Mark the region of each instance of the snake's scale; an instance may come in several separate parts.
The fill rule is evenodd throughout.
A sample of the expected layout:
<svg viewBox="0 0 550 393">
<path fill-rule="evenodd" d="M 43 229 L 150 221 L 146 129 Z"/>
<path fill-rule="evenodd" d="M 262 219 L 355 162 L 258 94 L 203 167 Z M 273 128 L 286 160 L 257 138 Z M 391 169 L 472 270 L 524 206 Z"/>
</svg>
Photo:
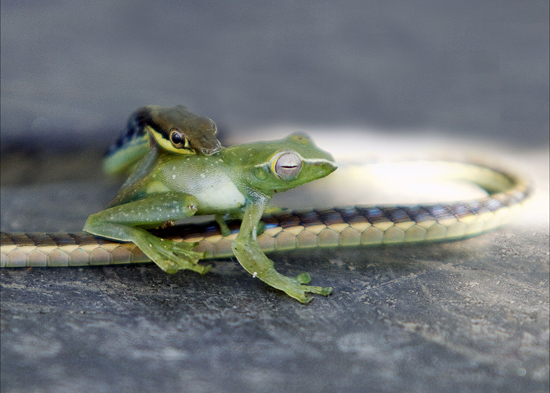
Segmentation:
<svg viewBox="0 0 550 393">
<path fill-rule="evenodd" d="M 319 247 L 365 246 L 387 244 L 456 240 L 478 235 L 503 225 L 519 209 L 530 193 L 529 183 L 522 178 L 502 171 L 472 164 L 446 163 L 463 174 L 457 178 L 467 178 L 488 191 L 489 196 L 467 201 L 421 205 L 361 206 L 283 212 L 264 218 L 265 230 L 257 239 L 264 252 Z M 97 237 L 83 232 L 71 233 L 1 233 L 1 268 L 29 267 L 105 265 L 150 262 L 146 256 L 132 243 L 121 243 Z M 236 235 L 239 225 L 237 221 L 227 223 L 233 233 L 223 238 L 215 223 L 180 225 L 157 232 L 159 236 L 199 243 L 196 250 L 208 252 L 206 258 L 224 258 L 232 255 L 231 244 Z"/>
</svg>

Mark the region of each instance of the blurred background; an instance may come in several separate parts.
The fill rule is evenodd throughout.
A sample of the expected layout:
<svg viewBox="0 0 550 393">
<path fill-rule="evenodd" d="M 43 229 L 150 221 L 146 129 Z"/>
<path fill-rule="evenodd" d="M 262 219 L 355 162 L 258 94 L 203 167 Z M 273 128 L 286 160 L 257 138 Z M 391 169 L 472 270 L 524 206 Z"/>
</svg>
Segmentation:
<svg viewBox="0 0 550 393">
<path fill-rule="evenodd" d="M 430 131 L 485 138 L 500 142 L 534 146 L 547 145 L 549 124 L 548 99 L 548 1 L 478 1 L 400 0 L 388 2 L 378 1 L 216 1 L 49 1 L 1 1 L 1 126 L 3 150 L 17 147 L 86 148 L 91 144 L 105 147 L 124 126 L 127 116 L 144 103 L 171 106 L 179 103 L 215 120 L 226 137 L 280 124 L 300 128 L 353 126 L 357 129 L 374 128 L 388 132 Z"/>
</svg>

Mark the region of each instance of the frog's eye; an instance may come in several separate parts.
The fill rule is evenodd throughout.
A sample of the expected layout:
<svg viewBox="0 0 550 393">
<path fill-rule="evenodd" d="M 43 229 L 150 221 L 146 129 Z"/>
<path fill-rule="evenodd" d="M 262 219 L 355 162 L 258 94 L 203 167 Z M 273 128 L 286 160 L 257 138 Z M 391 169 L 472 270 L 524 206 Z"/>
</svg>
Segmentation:
<svg viewBox="0 0 550 393">
<path fill-rule="evenodd" d="M 277 159 L 274 165 L 274 171 L 276 175 L 280 178 L 285 181 L 290 181 L 296 179 L 300 172 L 302 168 L 302 163 L 301 158 L 297 154 L 292 152 L 288 152 L 280 155 Z"/>
<path fill-rule="evenodd" d="M 170 141 L 174 147 L 180 149 L 178 148 L 188 147 L 188 141 L 183 132 L 177 129 L 174 129 L 170 131 L 169 137 Z"/>
</svg>

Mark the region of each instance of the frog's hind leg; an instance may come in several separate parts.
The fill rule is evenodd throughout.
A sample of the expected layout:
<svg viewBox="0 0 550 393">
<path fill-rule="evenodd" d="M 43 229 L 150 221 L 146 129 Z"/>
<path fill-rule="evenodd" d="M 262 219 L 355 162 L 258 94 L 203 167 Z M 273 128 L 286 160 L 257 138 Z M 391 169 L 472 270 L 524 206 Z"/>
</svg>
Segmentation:
<svg viewBox="0 0 550 393">
<path fill-rule="evenodd" d="M 133 242 L 153 261 L 162 269 L 168 273 L 174 273 L 179 270 L 188 269 L 203 274 L 209 270 L 211 266 L 202 266 L 197 263 L 206 254 L 193 251 L 195 244 L 174 241 L 154 236 L 143 228 L 152 228 L 160 226 L 167 221 L 182 219 L 194 215 L 197 209 L 196 199 L 192 196 L 185 194 L 173 192 L 158 194 L 151 194 L 139 200 L 112 207 L 90 216 L 86 222 L 84 230 L 95 235 L 117 240 Z"/>
</svg>

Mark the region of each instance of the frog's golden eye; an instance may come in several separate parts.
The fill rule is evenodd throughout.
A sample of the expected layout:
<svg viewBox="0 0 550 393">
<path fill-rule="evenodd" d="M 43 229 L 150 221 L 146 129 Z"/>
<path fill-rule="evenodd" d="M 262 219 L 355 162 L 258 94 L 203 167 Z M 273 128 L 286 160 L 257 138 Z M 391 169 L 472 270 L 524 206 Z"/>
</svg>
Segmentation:
<svg viewBox="0 0 550 393">
<path fill-rule="evenodd" d="M 300 157 L 295 153 L 291 152 L 287 152 L 280 155 L 277 159 L 275 163 L 273 168 L 276 175 L 280 178 L 285 181 L 290 181 L 296 179 L 301 171 L 302 167 L 302 161 Z"/>
<path fill-rule="evenodd" d="M 170 141 L 174 147 L 179 149 L 180 148 L 188 147 L 188 141 L 183 132 L 177 129 L 174 129 L 170 131 L 169 137 Z"/>
</svg>

